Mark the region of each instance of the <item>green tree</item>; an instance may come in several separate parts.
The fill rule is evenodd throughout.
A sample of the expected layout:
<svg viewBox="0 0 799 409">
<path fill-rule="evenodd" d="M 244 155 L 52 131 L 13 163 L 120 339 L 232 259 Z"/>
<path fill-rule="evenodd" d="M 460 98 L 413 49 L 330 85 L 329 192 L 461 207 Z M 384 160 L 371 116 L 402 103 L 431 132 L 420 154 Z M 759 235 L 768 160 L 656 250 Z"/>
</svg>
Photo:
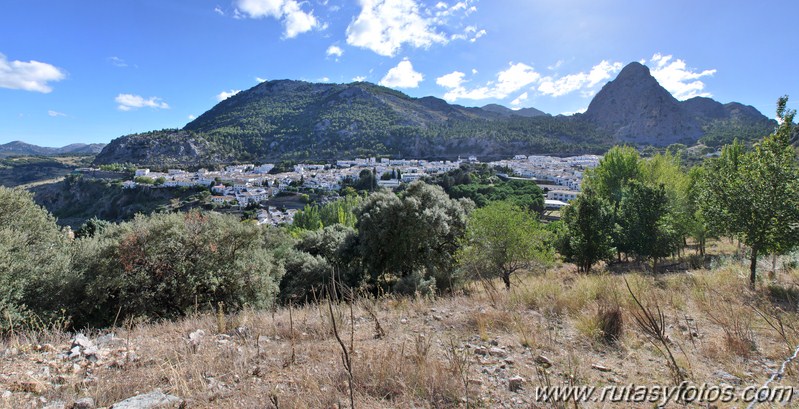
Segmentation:
<svg viewBox="0 0 799 409">
<path fill-rule="evenodd" d="M 545 263 L 551 260 L 553 254 L 548 232 L 531 213 L 510 202 L 498 201 L 476 210 L 470 215 L 463 244 L 456 256 L 461 267 L 471 275 L 480 278 L 500 277 L 508 290 L 511 286 L 511 275 L 520 270 L 529 269 L 537 263 Z"/>
<path fill-rule="evenodd" d="M 61 232 L 54 219 L 49 213 L 34 202 L 31 193 L 21 189 L 11 189 L 0 186 L 0 331 L 12 328 L 12 324 L 24 323 L 30 312 L 40 315 L 40 318 L 49 318 L 53 311 L 57 311 L 71 274 L 68 244 L 65 233 Z"/>
<path fill-rule="evenodd" d="M 589 189 L 594 191 L 602 198 L 609 202 L 611 206 L 614 223 L 619 223 L 619 211 L 624 189 L 631 180 L 640 180 L 642 173 L 642 168 L 640 156 L 634 148 L 629 146 L 615 146 L 604 155 L 597 167 L 585 173 L 584 189 Z M 614 246 L 617 250 L 618 259 L 621 260 L 621 252 L 628 253 L 630 249 L 618 230 L 613 231 Z"/>
<path fill-rule="evenodd" d="M 283 254 L 281 258 L 285 266 L 286 272 L 280 284 L 280 297 L 283 302 L 303 302 L 324 296 L 327 291 L 327 287 L 335 273 L 337 282 L 342 283 L 351 288 L 356 288 L 360 286 L 362 277 L 357 258 L 351 255 L 354 240 L 357 235 L 354 229 L 340 224 L 336 224 L 317 230 L 304 231 L 291 249 Z"/>
<path fill-rule="evenodd" d="M 452 276 L 454 261 L 453 256 L 465 231 L 467 215 L 473 206 L 469 200 L 451 200 L 440 187 L 428 185 L 420 180 L 409 185 L 401 197 L 391 192 L 380 192 L 370 195 L 357 211 L 358 249 L 366 270 L 375 284 L 382 286 L 399 284 L 398 280 L 419 277 L 432 284 L 439 290 L 447 290 L 457 283 L 457 277 Z M 418 282 L 413 282 L 409 288 L 417 287 Z"/>
<path fill-rule="evenodd" d="M 607 202 L 591 190 L 585 190 L 577 199 L 572 201 L 563 211 L 562 219 L 565 227 L 557 241 L 558 250 L 565 260 L 576 264 L 579 272 L 588 273 L 595 263 L 612 258 L 614 253 L 611 234 L 614 229 L 612 212 Z"/>
<path fill-rule="evenodd" d="M 621 237 L 624 244 L 639 260 L 652 260 L 652 271 L 657 272 L 657 263 L 660 258 L 671 255 L 676 248 L 678 240 L 678 234 L 672 229 L 673 223 L 669 216 L 667 207 L 668 201 L 663 185 L 656 187 L 650 186 L 633 180 L 628 183 L 623 192 L 618 219 L 618 223 L 621 228 Z"/>
<path fill-rule="evenodd" d="M 795 111 L 786 109 L 787 97 L 783 97 L 778 100 L 777 115 L 780 120 L 780 125 L 776 132 L 757 144 L 751 152 L 743 152 L 742 144 L 736 143 L 723 149 L 721 157 L 709 160 L 706 164 L 707 170 L 703 185 L 702 208 L 710 224 L 723 233 L 735 236 L 750 248 L 750 286 L 754 288 L 757 278 L 757 261 L 760 254 L 783 251 L 796 245 L 799 234 L 796 227 L 799 223 L 799 170 L 796 151 L 790 143 L 790 138 L 794 128 L 793 122 Z"/>
<path fill-rule="evenodd" d="M 102 233 L 111 223 L 107 221 L 100 219 L 96 217 L 92 217 L 92 218 L 86 221 L 75 233 L 76 238 L 92 237 L 96 234 Z"/>
<path fill-rule="evenodd" d="M 691 180 L 688 174 L 681 168 L 679 156 L 668 153 L 658 154 L 641 162 L 641 180 L 652 186 L 663 186 L 667 198 L 666 211 L 669 216 L 663 220 L 669 223 L 668 229 L 674 232 L 680 240 L 677 247 L 678 252 L 684 239 L 690 232 L 695 215 L 693 211 L 694 209 L 689 201 L 691 194 Z"/>
<path fill-rule="evenodd" d="M 687 186 L 687 207 L 685 211 L 688 216 L 687 233 L 697 242 L 699 254 L 705 256 L 706 243 L 707 239 L 713 236 L 714 234 L 709 225 L 701 206 L 702 194 L 702 182 L 705 177 L 705 166 L 693 166 L 688 173 L 689 182 Z"/>
<path fill-rule="evenodd" d="M 603 157 L 597 167 L 586 172 L 584 184 L 586 188 L 594 190 L 599 196 L 607 200 L 612 206 L 614 210 L 614 214 L 617 212 L 622 199 L 623 190 L 629 181 L 634 180 L 639 180 L 642 174 L 641 161 L 639 154 L 632 146 L 613 146 Z"/>
</svg>

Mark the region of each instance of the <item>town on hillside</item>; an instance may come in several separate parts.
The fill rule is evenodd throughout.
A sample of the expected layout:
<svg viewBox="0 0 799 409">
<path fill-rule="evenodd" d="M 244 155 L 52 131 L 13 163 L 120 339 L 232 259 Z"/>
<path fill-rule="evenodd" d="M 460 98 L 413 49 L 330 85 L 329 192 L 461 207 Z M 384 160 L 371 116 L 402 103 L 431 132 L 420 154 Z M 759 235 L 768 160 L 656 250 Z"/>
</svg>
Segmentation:
<svg viewBox="0 0 799 409">
<path fill-rule="evenodd" d="M 402 184 L 411 182 L 457 169 L 464 163 L 480 164 L 479 159 L 473 156 L 453 161 L 431 161 L 416 159 L 361 158 L 350 160 L 339 160 L 332 164 L 297 164 L 289 172 L 273 173 L 274 164 L 242 164 L 225 166 L 223 170 L 200 169 L 195 172 L 179 169 L 169 169 L 165 172 L 158 172 L 145 168 L 136 169 L 133 179 L 124 181 L 122 186 L 127 189 L 204 188 L 211 190 L 211 202 L 221 207 L 237 207 L 242 208 L 258 205 L 293 187 L 325 192 L 338 191 L 348 183 L 356 183 L 366 170 L 375 175 L 376 188 L 396 189 Z M 529 180 L 538 184 L 545 193 L 545 204 L 548 209 L 555 210 L 565 206 L 579 194 L 585 169 L 598 166 L 601 155 L 584 155 L 568 157 L 514 155 L 512 159 L 487 162 L 490 167 L 511 170 L 510 174 L 502 173 L 497 176 L 504 178 Z M 258 223 L 280 224 L 291 223 L 297 210 L 268 206 L 257 213 Z M 78 172 L 95 172 L 95 168 L 80 168 Z"/>
</svg>

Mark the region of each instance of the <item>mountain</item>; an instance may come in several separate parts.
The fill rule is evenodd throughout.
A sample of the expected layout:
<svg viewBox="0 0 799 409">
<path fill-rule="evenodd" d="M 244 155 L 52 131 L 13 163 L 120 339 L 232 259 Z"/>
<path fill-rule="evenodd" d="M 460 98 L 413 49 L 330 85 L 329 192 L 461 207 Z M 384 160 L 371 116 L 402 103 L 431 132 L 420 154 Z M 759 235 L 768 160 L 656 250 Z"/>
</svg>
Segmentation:
<svg viewBox="0 0 799 409">
<path fill-rule="evenodd" d="M 589 121 L 612 134 L 621 141 L 644 145 L 665 146 L 674 143 L 694 144 L 709 133 L 723 129 L 722 133 L 737 133 L 744 139 L 748 139 L 751 134 L 761 137 L 769 133 L 776 123 L 763 115 L 753 107 L 734 102 L 726 104 L 722 104 L 710 98 L 696 97 L 680 102 L 656 81 L 647 67 L 637 62 L 633 62 L 624 67 L 615 79 L 607 83 L 592 100 L 583 116 Z"/>
<path fill-rule="evenodd" d="M 395 90 L 364 82 L 345 84 L 319 84 L 289 80 L 276 80 L 262 83 L 221 102 L 179 130 L 165 130 L 125 136 L 112 141 L 96 158 L 96 163 L 127 162 L 157 166 L 184 165 L 192 166 L 241 161 L 322 160 L 381 155 L 400 157 L 455 159 L 459 156 L 477 155 L 483 158 L 501 158 L 524 152 L 576 153 L 600 151 L 608 147 L 609 135 L 584 121 L 540 115 L 534 117 L 511 115 L 501 111 L 455 105 L 434 97 L 413 98 Z M 533 111 L 522 111 L 529 116 Z"/>
<path fill-rule="evenodd" d="M 514 115 L 525 117 L 530 117 L 543 116 L 547 114 L 537 109 L 533 108 L 523 108 L 516 110 L 511 109 L 501 105 L 495 104 L 489 104 L 481 107 L 482 110 L 496 113 L 501 115 L 507 117 Z"/>
<path fill-rule="evenodd" d="M 123 136 L 110 142 L 95 159 L 96 164 L 127 162 L 152 166 L 201 166 L 235 162 L 260 162 L 286 160 L 326 160 L 370 156 L 408 157 L 430 159 L 446 159 L 474 155 L 481 159 L 503 158 L 517 154 L 546 154 L 563 155 L 602 152 L 616 143 L 663 146 L 674 143 L 695 144 L 698 140 L 715 147 L 735 137 L 751 141 L 771 132 L 775 123 L 752 107 L 736 103 L 722 104 L 709 98 L 699 97 L 680 102 L 658 83 L 646 66 L 635 62 L 624 67 L 615 79 L 607 83 L 595 96 L 584 114 L 551 116 L 533 108 L 514 110 L 495 104 L 478 107 L 464 107 L 433 97 L 414 98 L 395 90 L 365 82 L 345 84 L 319 84 L 290 80 L 279 80 L 264 82 L 222 101 L 181 129 L 171 129 Z"/>
<path fill-rule="evenodd" d="M 43 147 L 19 141 L 15 141 L 0 145 L 0 157 L 17 156 L 46 156 L 66 154 L 95 154 L 100 152 L 105 146 L 105 144 L 72 144 L 59 148 Z"/>
</svg>

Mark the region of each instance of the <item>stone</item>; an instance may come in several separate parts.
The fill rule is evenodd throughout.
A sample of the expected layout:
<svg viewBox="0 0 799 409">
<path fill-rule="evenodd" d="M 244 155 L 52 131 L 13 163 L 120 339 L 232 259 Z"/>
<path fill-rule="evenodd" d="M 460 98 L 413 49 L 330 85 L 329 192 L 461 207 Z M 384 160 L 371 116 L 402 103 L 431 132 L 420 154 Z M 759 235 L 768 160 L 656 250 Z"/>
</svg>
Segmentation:
<svg viewBox="0 0 799 409">
<path fill-rule="evenodd" d="M 85 397 L 80 399 L 79 399 L 73 404 L 72 409 L 95 409 L 96 405 L 95 406 L 95 401 L 90 397 Z"/>
<path fill-rule="evenodd" d="M 72 345 L 73 348 L 77 346 L 78 346 L 83 349 L 85 348 L 94 347 L 94 343 L 83 334 L 77 334 L 73 340 Z"/>
<path fill-rule="evenodd" d="M 66 358 L 72 360 L 80 357 L 81 355 L 81 347 L 76 345 L 72 348 Z"/>
<path fill-rule="evenodd" d="M 610 372 L 611 370 L 611 368 L 598 364 L 593 364 L 592 363 L 591 368 L 597 370 L 601 372 Z"/>
<path fill-rule="evenodd" d="M 485 347 L 479 346 L 475 348 L 474 351 L 475 354 L 484 356 L 488 354 L 488 350 Z"/>
<path fill-rule="evenodd" d="M 515 376 L 513 377 L 508 379 L 508 389 L 512 392 L 517 392 L 521 390 L 525 382 L 526 382 L 524 378 L 520 376 Z"/>
<path fill-rule="evenodd" d="M 545 367 L 546 368 L 552 366 L 552 362 L 550 359 L 543 355 L 539 355 L 535 358 L 535 362 L 540 365 Z"/>
<path fill-rule="evenodd" d="M 508 356 L 508 352 L 501 348 L 495 347 L 493 347 L 488 350 L 489 355 L 497 357 L 501 357 L 503 358 Z"/>
<path fill-rule="evenodd" d="M 119 338 L 112 333 L 98 337 L 96 340 L 96 346 L 103 348 L 117 348 L 124 347 L 127 343 L 125 339 Z"/>
<path fill-rule="evenodd" d="M 161 390 L 157 389 L 149 393 L 135 396 L 113 404 L 109 409 L 151 409 L 168 407 L 176 405 L 180 403 L 181 399 L 172 395 L 164 394 Z"/>
<path fill-rule="evenodd" d="M 199 330 L 194 331 L 189 334 L 189 340 L 190 344 L 195 345 L 195 346 L 200 344 L 205 335 L 205 331 L 201 329 L 197 329 Z"/>
<path fill-rule="evenodd" d="M 8 390 L 5 390 L 0 397 L 4 399 L 8 399 L 11 398 L 12 394 L 12 392 Z"/>
</svg>

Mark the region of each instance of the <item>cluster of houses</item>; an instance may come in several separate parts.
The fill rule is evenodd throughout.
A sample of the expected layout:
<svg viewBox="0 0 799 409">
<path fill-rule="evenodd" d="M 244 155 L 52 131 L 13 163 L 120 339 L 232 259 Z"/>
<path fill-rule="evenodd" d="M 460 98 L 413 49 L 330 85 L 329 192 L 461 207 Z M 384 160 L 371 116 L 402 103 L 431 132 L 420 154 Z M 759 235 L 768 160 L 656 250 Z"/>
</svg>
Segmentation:
<svg viewBox="0 0 799 409">
<path fill-rule="evenodd" d="M 564 206 L 579 195 L 585 170 L 598 166 L 601 156 L 595 155 L 584 155 L 569 157 L 558 157 L 534 155 L 527 156 L 523 155 L 516 155 L 513 159 L 494 162 L 490 164 L 509 168 L 517 175 L 523 178 L 535 179 L 546 192 L 546 207 L 550 209 L 558 209 Z"/>
<path fill-rule="evenodd" d="M 211 202 L 221 205 L 237 205 L 242 207 L 265 201 L 291 186 L 326 191 L 338 191 L 346 180 L 355 181 L 363 170 L 368 169 L 376 175 L 378 186 L 393 189 L 404 183 L 408 183 L 430 175 L 435 175 L 457 169 L 464 162 L 478 162 L 476 157 L 451 161 L 431 161 L 410 159 L 362 158 L 351 160 L 340 160 L 333 164 L 297 164 L 292 171 L 272 174 L 273 164 L 254 165 L 248 164 L 227 166 L 222 170 L 210 171 L 204 168 L 194 172 L 171 168 L 166 172 L 155 172 L 148 169 L 137 169 L 133 180 L 123 182 L 124 188 L 151 187 L 197 187 L 208 188 L 212 193 Z M 510 168 L 517 177 L 535 180 L 547 193 L 547 206 L 551 208 L 561 207 L 578 196 L 585 169 L 597 166 L 601 157 L 596 155 L 586 155 L 562 158 L 558 157 L 516 155 L 513 159 L 490 162 L 489 165 Z M 278 215 L 279 210 L 270 208 L 264 211 L 265 220 L 285 220 L 286 214 Z M 389 172 L 393 178 L 381 180 L 380 176 Z"/>
</svg>

